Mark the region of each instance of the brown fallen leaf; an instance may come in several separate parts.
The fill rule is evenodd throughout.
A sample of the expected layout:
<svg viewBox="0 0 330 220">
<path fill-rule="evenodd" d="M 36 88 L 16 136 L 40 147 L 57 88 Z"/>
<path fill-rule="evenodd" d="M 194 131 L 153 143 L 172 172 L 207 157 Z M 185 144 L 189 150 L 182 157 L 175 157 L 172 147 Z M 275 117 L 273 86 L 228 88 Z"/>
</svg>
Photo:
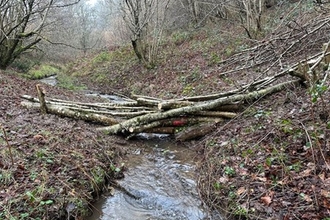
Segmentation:
<svg viewBox="0 0 330 220">
<path fill-rule="evenodd" d="M 246 191 L 245 187 L 240 187 L 236 192 L 237 195 L 240 195 Z"/>
<path fill-rule="evenodd" d="M 40 134 L 37 134 L 33 136 L 33 139 L 38 141 L 43 140 L 44 140 L 44 136 Z"/>
<path fill-rule="evenodd" d="M 328 209 L 330 209 L 330 201 L 329 201 L 326 199 L 324 199 L 323 202 L 323 206 Z"/>
<path fill-rule="evenodd" d="M 309 176 L 312 172 L 312 169 L 307 169 L 305 170 L 304 170 L 301 172 L 299 174 L 300 177 L 305 177 Z"/>
<path fill-rule="evenodd" d="M 261 197 L 261 201 L 266 205 L 269 206 L 271 204 L 272 200 L 270 196 L 264 196 L 266 197 Z"/>
<path fill-rule="evenodd" d="M 327 198 L 330 198 L 330 191 L 327 191 L 322 189 L 321 191 L 321 195 Z"/>
</svg>

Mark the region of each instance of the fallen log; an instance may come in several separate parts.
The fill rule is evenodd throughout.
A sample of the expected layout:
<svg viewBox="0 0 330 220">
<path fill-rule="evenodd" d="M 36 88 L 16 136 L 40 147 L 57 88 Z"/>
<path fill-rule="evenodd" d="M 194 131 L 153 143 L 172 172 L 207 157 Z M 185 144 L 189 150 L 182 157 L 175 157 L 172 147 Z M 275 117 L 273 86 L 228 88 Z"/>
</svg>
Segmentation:
<svg viewBox="0 0 330 220">
<path fill-rule="evenodd" d="M 177 128 L 178 127 L 157 127 L 149 129 L 142 131 L 142 132 L 147 133 L 162 134 L 174 134 Z M 141 133 L 140 131 L 139 133 Z"/>
<path fill-rule="evenodd" d="M 197 102 L 192 101 L 188 101 L 172 100 L 168 100 L 158 103 L 158 109 L 161 110 L 166 110 L 178 108 L 188 106 L 194 105 Z M 234 103 L 226 105 L 220 106 L 215 110 L 222 111 L 238 111 L 239 109 L 239 104 L 237 103 Z"/>
<path fill-rule="evenodd" d="M 49 104 L 47 104 L 47 112 L 49 113 L 71 118 L 78 119 L 90 122 L 94 122 L 105 125 L 111 125 L 118 124 L 120 120 L 102 115 L 91 113 L 80 112 L 71 110 L 60 106 Z M 28 108 L 40 108 L 40 104 L 39 103 L 35 103 L 23 101 L 22 103 L 21 101 L 21 105 Z"/>
<path fill-rule="evenodd" d="M 202 111 L 195 113 L 195 115 L 202 116 L 212 117 L 227 118 L 231 119 L 237 116 L 237 114 L 232 112 L 227 112 L 211 111 Z"/>
<path fill-rule="evenodd" d="M 149 111 L 141 110 L 143 111 L 126 112 L 128 111 L 119 112 L 104 110 L 103 111 L 101 110 L 85 109 L 80 107 L 74 107 L 64 106 L 56 105 L 59 107 L 66 108 L 64 109 L 69 109 L 75 111 L 81 111 L 87 113 L 99 114 L 115 116 L 119 117 L 130 118 L 146 114 L 153 113 L 156 111 Z"/>
<path fill-rule="evenodd" d="M 242 109 L 242 107 L 240 103 L 231 103 L 233 104 L 223 105 L 218 107 L 212 110 L 219 111 L 235 112 L 241 111 Z"/>
<path fill-rule="evenodd" d="M 175 135 L 175 139 L 178 141 L 182 141 L 181 142 L 193 139 L 196 139 L 206 135 L 207 134 L 216 129 L 216 123 L 206 123 L 204 124 L 199 124 L 185 129 Z"/>
<path fill-rule="evenodd" d="M 75 102 L 63 100 L 55 99 L 48 99 L 50 100 L 45 100 L 45 103 L 48 104 L 56 105 L 74 110 L 81 110 L 88 111 L 94 113 L 96 113 L 105 114 L 110 112 L 107 110 L 116 110 L 121 112 L 135 112 L 139 111 L 145 113 L 154 112 L 154 109 L 152 108 L 136 106 L 131 106 L 117 105 L 119 106 L 111 105 L 107 105 L 107 103 L 89 103 Z M 35 103 L 40 103 L 38 99 L 28 95 L 22 95 L 21 97 L 24 99 L 28 100 Z M 131 117 L 133 116 L 142 115 L 140 114 L 136 114 L 132 113 L 131 116 L 129 113 L 126 115 Z M 125 116 L 125 113 L 123 113 L 123 116 Z M 52 100 L 56 100 L 57 101 L 52 101 Z"/>
<path fill-rule="evenodd" d="M 188 101 L 169 100 L 167 101 L 163 101 L 158 103 L 158 109 L 161 110 L 165 110 L 178 108 L 186 106 L 189 106 L 194 104 L 194 102 Z"/>
<path fill-rule="evenodd" d="M 197 124 L 204 123 L 210 123 L 208 122 L 217 123 L 224 121 L 222 120 L 224 119 L 220 118 L 200 117 L 193 116 L 195 117 L 193 117 L 172 118 L 155 121 L 148 124 L 140 125 L 133 127 L 131 127 L 128 129 L 130 133 L 138 133 L 145 132 L 149 133 L 154 130 L 159 129 L 163 127 L 175 127 L 173 128 L 182 127 L 186 127 Z"/>
<path fill-rule="evenodd" d="M 131 96 L 133 98 L 136 100 L 136 99 L 140 98 L 148 100 L 161 101 L 163 100 L 155 97 L 146 96 L 140 95 L 139 95 L 132 93 Z"/>
<path fill-rule="evenodd" d="M 286 87 L 295 84 L 299 82 L 299 80 L 294 80 L 282 83 L 281 83 L 271 87 L 257 91 L 250 92 L 245 94 L 238 94 L 227 97 L 224 97 L 207 102 L 197 103 L 191 106 L 187 106 L 176 109 L 173 109 L 165 112 L 153 113 L 132 118 L 120 123 L 111 126 L 99 128 L 99 130 L 103 131 L 109 134 L 130 133 L 129 129 L 132 128 L 143 125 L 159 120 L 172 117 L 176 117 L 182 115 L 192 114 L 197 112 L 214 109 L 222 105 L 230 104 L 234 102 L 255 99 L 280 91 Z"/>
<path fill-rule="evenodd" d="M 160 101 L 156 100 L 147 99 L 143 98 L 138 98 L 137 100 L 137 104 L 139 105 L 151 107 L 156 107 Z"/>
<path fill-rule="evenodd" d="M 121 106 L 125 106 L 129 107 L 138 106 L 137 101 L 124 101 L 119 103 L 117 102 L 111 102 L 93 103 L 87 103 L 71 101 L 64 100 L 60 99 L 50 98 L 49 101 L 54 102 L 65 103 L 81 105 L 84 105 L 92 107 L 106 107 Z"/>
</svg>

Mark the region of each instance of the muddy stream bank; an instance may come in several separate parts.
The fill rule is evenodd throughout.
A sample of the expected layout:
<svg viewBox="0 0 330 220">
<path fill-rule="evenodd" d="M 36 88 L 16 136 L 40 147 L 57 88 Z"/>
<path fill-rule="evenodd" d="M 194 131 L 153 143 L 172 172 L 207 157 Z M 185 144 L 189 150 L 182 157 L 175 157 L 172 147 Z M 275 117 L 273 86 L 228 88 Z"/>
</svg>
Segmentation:
<svg viewBox="0 0 330 220">
<path fill-rule="evenodd" d="M 195 150 L 181 144 L 176 143 L 167 137 L 155 135 L 148 136 L 142 134 L 136 141 L 140 141 L 139 148 L 132 147 L 125 162 L 126 171 L 124 172 L 125 178 L 117 181 L 121 188 L 115 187 L 106 192 L 94 205 L 93 215 L 87 218 L 87 220 L 110 220 L 114 219 L 119 220 L 126 220 L 130 219 L 139 220 L 189 220 L 212 219 L 222 219 L 219 215 L 211 216 L 203 205 L 198 193 L 197 189 L 195 168 L 196 156 Z M 105 95 L 87 91 L 85 95 L 91 95 L 100 96 L 116 102 L 121 102 L 120 97 L 109 95 Z M 41 80 L 43 82 L 51 85 L 56 86 L 56 77 L 52 76 Z"/>
</svg>

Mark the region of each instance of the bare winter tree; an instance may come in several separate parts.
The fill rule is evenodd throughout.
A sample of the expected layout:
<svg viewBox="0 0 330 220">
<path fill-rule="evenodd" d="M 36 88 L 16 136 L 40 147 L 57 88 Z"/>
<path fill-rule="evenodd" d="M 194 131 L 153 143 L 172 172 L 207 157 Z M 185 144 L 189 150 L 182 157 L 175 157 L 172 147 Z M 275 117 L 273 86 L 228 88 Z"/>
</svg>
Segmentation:
<svg viewBox="0 0 330 220">
<path fill-rule="evenodd" d="M 96 44 L 98 40 L 93 34 L 95 33 L 96 27 L 96 18 L 95 9 L 89 5 L 83 2 L 79 3 L 79 5 L 78 3 L 74 9 L 75 11 L 75 27 L 77 35 L 76 35 L 79 41 L 79 48 L 84 52 L 82 53 L 86 54 L 88 50 L 93 48 Z"/>
<path fill-rule="evenodd" d="M 242 26 L 245 30 L 249 38 L 253 38 L 259 34 L 263 29 L 263 19 L 265 12 L 266 8 L 269 8 L 275 5 L 277 0 L 230 0 L 232 1 L 224 0 L 214 0 L 218 4 L 214 4 L 214 8 L 212 10 L 221 17 L 225 17 L 228 18 L 228 13 L 232 15 L 231 19 L 235 20 L 239 20 Z M 210 11 L 212 8 L 207 9 Z"/>
<path fill-rule="evenodd" d="M 78 0 L 67 1 L 53 0 L 1 0 L 0 3 L 0 69 L 6 69 L 17 57 L 26 52 L 33 50 L 38 43 L 43 39 L 42 34 L 43 29 L 49 24 L 47 19 L 50 11 L 56 8 L 67 7 L 80 1 Z"/>
<path fill-rule="evenodd" d="M 129 35 L 130 35 L 122 16 L 121 6 L 118 0 L 99 0 L 96 4 L 98 18 L 97 16 L 97 22 L 103 30 L 102 35 L 103 45 L 108 48 L 113 48 L 117 46 L 122 44 L 126 44 L 130 39 Z"/>
<path fill-rule="evenodd" d="M 247 33 L 250 38 L 253 38 L 253 33 L 256 33 L 261 31 L 262 30 L 261 17 L 264 11 L 264 8 L 265 4 L 264 0 L 241 0 L 244 9 L 243 12 L 245 16 L 245 19 L 242 15 L 241 19 L 245 25 L 243 25 Z"/>
<path fill-rule="evenodd" d="M 181 0 L 176 3 L 176 7 L 182 7 L 187 15 L 188 14 L 195 27 L 199 27 L 203 25 L 208 21 L 214 22 L 220 19 L 230 19 L 236 22 L 240 22 L 245 29 L 248 35 L 252 38 L 254 33 L 262 31 L 262 17 L 264 13 L 266 7 L 271 7 L 276 4 L 276 0 Z"/>
<path fill-rule="evenodd" d="M 138 58 L 145 66 L 150 67 L 154 66 L 158 52 L 158 48 L 162 34 L 166 13 L 170 0 L 163 1 L 159 0 L 126 0 L 121 4 L 122 9 L 123 17 L 128 27 L 131 32 L 131 42 L 135 53 Z"/>
</svg>

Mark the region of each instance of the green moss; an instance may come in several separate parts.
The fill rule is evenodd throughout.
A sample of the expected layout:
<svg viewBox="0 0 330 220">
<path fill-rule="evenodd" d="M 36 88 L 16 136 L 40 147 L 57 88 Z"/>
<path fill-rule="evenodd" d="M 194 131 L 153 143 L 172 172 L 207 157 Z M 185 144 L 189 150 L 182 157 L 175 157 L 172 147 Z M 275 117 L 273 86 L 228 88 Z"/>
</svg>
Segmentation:
<svg viewBox="0 0 330 220">
<path fill-rule="evenodd" d="M 20 58 L 15 60 L 11 65 L 14 69 L 20 72 L 26 73 L 34 67 L 34 66 L 39 65 L 40 65 L 40 62 L 38 60 L 29 58 L 27 57 L 22 57 Z"/>
<path fill-rule="evenodd" d="M 73 77 L 65 74 L 58 74 L 57 77 L 57 86 L 67 89 L 76 91 L 78 90 L 82 90 L 86 89 L 86 86 L 79 84 L 77 80 Z"/>
<path fill-rule="evenodd" d="M 92 61 L 93 64 L 99 64 L 104 62 L 109 61 L 112 59 L 112 54 L 107 52 L 101 52 L 101 53 L 95 56 Z"/>
<path fill-rule="evenodd" d="M 179 32 L 174 32 L 171 36 L 172 41 L 175 45 L 179 45 L 183 43 L 185 41 L 187 41 L 191 39 L 191 35 L 188 32 L 184 31 L 177 31 Z"/>
<path fill-rule="evenodd" d="M 60 72 L 60 68 L 52 66 L 53 65 L 43 64 L 39 66 L 37 66 L 28 71 L 27 76 L 27 78 L 32 79 L 41 79 L 49 76 L 56 75 Z"/>
<path fill-rule="evenodd" d="M 194 88 L 195 90 L 194 86 L 193 86 L 190 84 L 186 86 L 183 88 L 182 94 L 185 95 L 187 95 L 188 96 L 193 94 L 194 92 Z"/>
</svg>

